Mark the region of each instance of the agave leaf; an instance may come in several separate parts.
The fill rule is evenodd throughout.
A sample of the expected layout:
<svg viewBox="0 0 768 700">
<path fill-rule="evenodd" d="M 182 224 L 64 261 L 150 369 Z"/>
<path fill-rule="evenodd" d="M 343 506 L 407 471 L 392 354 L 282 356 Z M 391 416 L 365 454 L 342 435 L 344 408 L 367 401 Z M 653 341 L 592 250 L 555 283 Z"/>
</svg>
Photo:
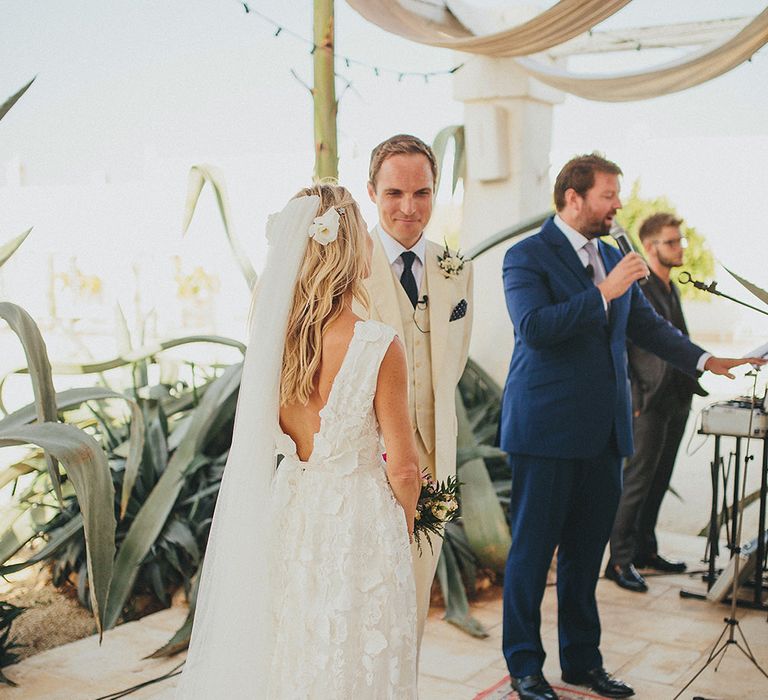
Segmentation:
<svg viewBox="0 0 768 700">
<path fill-rule="evenodd" d="M 40 534 L 47 522 L 57 514 L 56 509 L 33 502 L 26 501 L 17 503 L 3 513 L 3 523 L 4 527 L 0 539 L 0 561 L 4 562 L 13 556 L 31 540 Z"/>
<path fill-rule="evenodd" d="M 123 541 L 115 563 L 113 583 L 110 589 L 105 618 L 105 625 L 108 630 L 115 625 L 132 589 L 141 563 L 163 528 L 183 485 L 183 475 L 188 466 L 200 452 L 210 426 L 215 420 L 219 410 L 239 387 L 242 366 L 238 364 L 227 369 L 222 376 L 213 382 L 190 419 L 190 428 L 170 459 L 163 474 L 137 514 Z"/>
<path fill-rule="evenodd" d="M 115 543 L 114 487 L 105 453 L 96 441 L 86 433 L 68 424 L 36 424 L 0 431 L 0 445 L 36 444 L 57 457 L 63 464 L 74 487 L 82 513 L 87 547 L 87 569 L 90 582 L 90 595 L 92 608 L 100 635 L 104 628 L 104 619 L 108 593 L 112 577 Z"/>
<path fill-rule="evenodd" d="M 166 467 L 168 460 L 168 446 L 165 434 L 159 420 L 156 419 L 149 422 L 147 434 L 147 441 L 148 455 L 158 479 Z"/>
<path fill-rule="evenodd" d="M 445 537 L 449 540 L 451 547 L 460 569 L 465 586 L 469 595 L 474 594 L 476 587 L 476 582 L 479 569 L 477 558 L 472 550 L 463 527 L 463 523 L 460 520 L 447 523 L 444 532 Z"/>
<path fill-rule="evenodd" d="M 19 477 L 38 470 L 34 466 L 25 461 L 21 461 L 6 468 L 0 471 L 0 490 L 8 484 L 18 479 Z"/>
<path fill-rule="evenodd" d="M 188 648 L 191 637 L 192 629 L 196 606 L 197 595 L 199 588 L 200 575 L 202 568 L 202 563 L 193 577 L 193 583 L 191 591 L 189 595 L 189 608 L 187 616 L 183 624 L 166 644 L 145 658 L 160 658 L 173 655 Z"/>
<path fill-rule="evenodd" d="M 2 119 L 33 83 L 36 78 L 36 76 L 12 96 L 5 101 L 0 107 L 0 121 Z"/>
<path fill-rule="evenodd" d="M 245 355 L 245 345 L 237 340 L 219 336 L 203 335 L 194 335 L 161 342 L 157 345 L 137 349 L 125 356 L 119 356 L 110 360 L 93 363 L 81 364 L 61 363 L 53 364 L 52 373 L 63 375 L 100 374 L 106 371 L 134 364 L 141 360 L 153 357 L 165 350 L 189 344 L 204 342 L 233 347 Z M 8 412 L 2 400 L 2 396 L 7 379 L 14 374 L 26 374 L 30 371 L 25 367 L 13 371 L 0 378 L 0 410 L 7 415 Z"/>
<path fill-rule="evenodd" d="M 470 358 L 467 363 L 467 368 L 471 373 L 475 375 L 477 381 L 481 382 L 485 391 L 489 393 L 492 398 L 495 402 L 500 403 L 502 398 L 503 391 L 501 387 L 486 371 Z"/>
<path fill-rule="evenodd" d="M 117 342 L 117 348 L 121 355 L 129 354 L 133 349 L 129 327 L 121 305 L 117 302 L 115 309 L 115 319 Z"/>
<path fill-rule="evenodd" d="M 437 191 L 442 179 L 441 175 L 443 168 L 443 164 L 448 144 L 452 139 L 454 142 L 454 157 L 451 193 L 455 192 L 458 181 L 465 176 L 466 160 L 466 155 L 464 131 L 463 125 L 453 125 L 444 128 L 437 134 L 433 142 L 432 147 L 436 157 L 437 163 L 438 179 L 435 185 L 435 191 Z"/>
<path fill-rule="evenodd" d="M 17 305 L 6 302 L 0 302 L 0 318 L 4 319 L 20 339 L 26 358 L 33 389 L 37 418 L 39 422 L 57 422 L 57 417 L 54 386 L 46 346 L 39 329 L 30 315 L 22 308 Z M 60 503 L 63 503 L 58 466 L 55 458 L 46 450 L 46 459 L 50 478 Z"/>
<path fill-rule="evenodd" d="M 18 607 L 2 600 L 0 603 L 0 665 L 4 667 L 18 662 L 18 655 L 10 650 L 23 646 L 10 637 L 12 625 L 15 619 L 28 608 Z M 0 682 L 15 687 L 17 684 L 5 677 L 0 670 Z"/>
<path fill-rule="evenodd" d="M 482 565 L 500 572 L 504 570 L 511 541 L 508 524 L 482 457 L 474 457 L 463 463 L 458 470 L 458 478 L 461 483 L 460 492 L 461 509 L 465 532 L 473 551 Z M 459 450 L 477 451 L 492 450 L 495 456 L 496 450 L 487 446 L 478 446 L 472 433 L 460 393 L 456 392 L 456 405 L 458 424 L 458 435 L 457 442 Z"/>
<path fill-rule="evenodd" d="M 130 434 L 128 452 L 125 468 L 125 473 L 122 486 L 120 519 L 123 518 L 138 474 L 145 437 L 145 426 L 142 412 L 138 404 L 121 393 L 100 387 L 88 387 L 67 390 L 56 394 L 55 398 L 57 410 L 62 411 L 75 408 L 88 401 L 102 401 L 118 399 L 127 402 L 131 411 Z M 16 411 L 0 421 L 0 431 L 16 426 L 30 423 L 34 418 L 34 405 L 28 405 Z"/>
<path fill-rule="evenodd" d="M 78 513 L 75 517 L 71 518 L 66 524 L 50 533 L 50 537 L 46 544 L 30 558 L 23 562 L 0 567 L 0 576 L 5 576 L 16 572 L 34 564 L 45 560 L 54 554 L 58 549 L 66 544 L 83 529 L 83 520 L 82 513 Z"/>
<path fill-rule="evenodd" d="M 124 355 L 118 356 L 109 360 L 83 364 L 71 363 L 57 363 L 52 366 L 52 373 L 66 375 L 95 374 L 130 365 L 152 357 L 166 350 L 189 344 L 200 343 L 210 343 L 237 348 L 241 353 L 245 354 L 245 345 L 239 341 L 225 337 L 209 335 L 193 335 L 161 342 L 156 345 L 140 347 Z M 27 373 L 26 368 L 21 368 L 11 373 Z M 3 384 L 7 376 L 2 379 Z"/>
<path fill-rule="evenodd" d="M 0 670 L 0 683 L 7 685 L 11 687 L 17 687 L 18 684 L 16 683 L 10 679 Z"/>
<path fill-rule="evenodd" d="M 488 445 L 481 444 L 465 447 L 461 447 L 457 449 L 457 467 L 460 468 L 466 463 L 477 459 L 490 458 L 505 458 L 508 454 L 501 449 Z M 468 421 L 467 425 L 471 430 L 471 426 Z"/>
<path fill-rule="evenodd" d="M 172 520 L 166 529 L 163 534 L 166 540 L 179 546 L 184 549 L 193 561 L 199 561 L 200 553 L 197 543 L 193 534 L 189 527 L 179 520 Z"/>
<path fill-rule="evenodd" d="M 500 244 L 540 228 L 541 226 L 554 212 L 548 211 L 539 215 L 530 218 L 520 223 L 504 229 L 490 236 L 480 243 L 465 252 L 464 256 L 468 259 L 474 259 L 496 246 Z"/>
<path fill-rule="evenodd" d="M 479 638 L 485 638 L 489 636 L 482 624 L 470 615 L 468 600 L 456 558 L 449 540 L 444 540 L 437 568 L 437 574 L 441 587 L 446 608 L 445 620 L 457 626 L 472 636 Z"/>
<path fill-rule="evenodd" d="M 7 242 L 0 246 L 0 267 L 10 258 L 26 239 L 29 234 L 32 230 L 30 227 L 29 229 L 15 238 Z"/>
<path fill-rule="evenodd" d="M 219 211 L 226 235 L 232 252 L 240 269 L 244 276 L 249 288 L 253 289 L 257 279 L 257 274 L 233 230 L 231 216 L 227 194 L 222 174 L 216 167 L 206 164 L 192 166 L 189 172 L 187 194 L 183 224 L 183 232 L 186 233 L 191 222 L 200 195 L 205 183 L 209 182 L 214 191 Z"/>
<path fill-rule="evenodd" d="M 725 266 L 726 271 L 730 274 L 748 290 L 765 304 L 768 305 L 768 291 L 765 290 L 739 275 Z"/>
<path fill-rule="evenodd" d="M 167 643 L 145 658 L 146 659 L 157 658 L 161 658 L 174 655 L 188 648 L 191 637 L 192 628 L 194 619 L 194 607 L 190 606 L 187 616 L 182 626 L 176 632 Z"/>
</svg>

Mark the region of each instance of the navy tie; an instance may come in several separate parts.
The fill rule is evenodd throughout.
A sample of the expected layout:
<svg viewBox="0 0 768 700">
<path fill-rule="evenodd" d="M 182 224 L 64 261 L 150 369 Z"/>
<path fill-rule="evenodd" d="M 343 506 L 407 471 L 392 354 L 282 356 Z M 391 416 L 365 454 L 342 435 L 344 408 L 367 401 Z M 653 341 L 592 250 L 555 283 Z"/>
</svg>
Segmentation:
<svg viewBox="0 0 768 700">
<path fill-rule="evenodd" d="M 418 299 L 418 290 L 415 278 L 412 271 L 412 265 L 417 255 L 411 251 L 405 251 L 400 256 L 403 262 L 404 268 L 400 278 L 401 285 L 415 309 Z"/>
</svg>

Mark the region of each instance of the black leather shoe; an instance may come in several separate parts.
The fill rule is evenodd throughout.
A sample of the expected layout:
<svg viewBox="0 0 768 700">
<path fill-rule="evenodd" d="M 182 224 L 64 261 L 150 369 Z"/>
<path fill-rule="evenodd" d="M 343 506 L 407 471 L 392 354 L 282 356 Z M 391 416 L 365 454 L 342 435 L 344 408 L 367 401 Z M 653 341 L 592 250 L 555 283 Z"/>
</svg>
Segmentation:
<svg viewBox="0 0 768 700">
<path fill-rule="evenodd" d="M 590 687 L 593 690 L 602 696 L 612 698 L 625 698 L 634 695 L 634 689 L 620 680 L 613 678 L 602 666 L 588 671 L 582 672 L 563 673 L 562 678 L 566 683 Z"/>
<path fill-rule="evenodd" d="M 658 554 L 652 554 L 636 562 L 636 567 L 651 569 L 665 573 L 684 573 L 687 569 L 686 562 L 670 560 Z"/>
<path fill-rule="evenodd" d="M 511 678 L 511 683 L 512 687 L 516 692 L 520 700 L 560 700 L 558 696 L 542 674 L 536 674 L 523 677 L 515 677 Z"/>
<path fill-rule="evenodd" d="M 632 563 L 623 566 L 615 565 L 609 563 L 605 571 L 605 577 L 615 582 L 621 587 L 634 592 L 646 592 L 648 588 L 646 581 L 639 573 Z"/>
</svg>

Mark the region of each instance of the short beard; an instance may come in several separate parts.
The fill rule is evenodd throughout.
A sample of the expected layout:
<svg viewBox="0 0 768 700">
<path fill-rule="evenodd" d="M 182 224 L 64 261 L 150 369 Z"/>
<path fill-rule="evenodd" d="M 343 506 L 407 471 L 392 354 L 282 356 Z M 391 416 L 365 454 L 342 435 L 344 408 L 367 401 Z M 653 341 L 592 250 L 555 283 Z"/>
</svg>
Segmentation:
<svg viewBox="0 0 768 700">
<path fill-rule="evenodd" d="M 590 240 L 596 238 L 603 237 L 610 234 L 610 228 L 603 220 L 596 224 L 591 223 L 584 226 L 580 233 Z"/>
<path fill-rule="evenodd" d="M 659 259 L 659 263 L 664 267 L 671 270 L 672 269 L 683 266 L 685 262 L 676 263 L 678 262 L 671 262 L 664 260 Z"/>
</svg>

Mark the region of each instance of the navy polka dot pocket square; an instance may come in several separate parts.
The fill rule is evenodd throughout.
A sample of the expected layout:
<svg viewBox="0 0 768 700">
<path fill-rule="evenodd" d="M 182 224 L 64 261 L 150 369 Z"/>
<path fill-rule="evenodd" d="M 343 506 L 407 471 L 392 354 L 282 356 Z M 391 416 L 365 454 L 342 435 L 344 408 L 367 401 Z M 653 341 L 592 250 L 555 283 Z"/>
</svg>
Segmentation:
<svg viewBox="0 0 768 700">
<path fill-rule="evenodd" d="M 467 309 L 467 303 L 466 299 L 462 299 L 453 309 L 450 315 L 449 322 L 458 320 L 462 318 L 466 315 Z"/>
</svg>

